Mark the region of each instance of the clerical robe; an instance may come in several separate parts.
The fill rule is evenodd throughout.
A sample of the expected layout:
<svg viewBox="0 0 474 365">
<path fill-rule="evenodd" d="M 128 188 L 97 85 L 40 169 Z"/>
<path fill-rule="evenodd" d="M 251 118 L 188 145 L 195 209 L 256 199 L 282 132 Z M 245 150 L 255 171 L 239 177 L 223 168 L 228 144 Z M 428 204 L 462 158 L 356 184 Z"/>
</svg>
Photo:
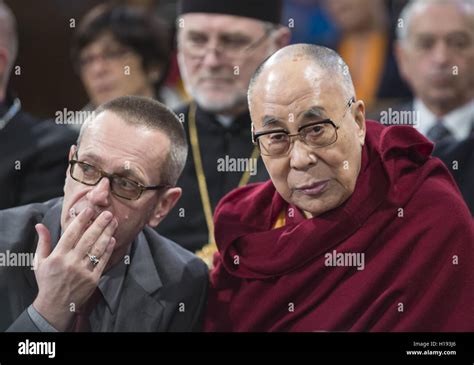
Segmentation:
<svg viewBox="0 0 474 365">
<path fill-rule="evenodd" d="M 223 126 L 217 119 L 216 115 L 211 114 L 198 107 L 195 117 L 203 167 L 209 197 L 210 207 L 213 212 L 221 198 L 238 186 L 244 172 L 241 166 L 228 164 L 229 159 L 233 162 L 246 160 L 252 155 L 253 146 L 251 141 L 250 118 L 248 111 L 240 115 L 227 127 Z M 173 240 L 185 248 L 194 252 L 201 249 L 209 240 L 209 234 L 207 226 L 192 148 L 190 147 L 186 164 L 177 184 L 183 191 L 183 195 L 174 207 L 156 229 L 162 235 Z M 250 166 L 251 173 L 249 177 L 250 182 L 266 181 L 269 177 L 260 158 L 255 165 Z M 189 130 L 189 105 L 175 112 L 180 116 L 184 116 L 183 123 L 187 136 L 187 140 L 191 141 Z"/>
<path fill-rule="evenodd" d="M 215 258 L 215 268 L 211 274 L 211 287 L 205 326 L 206 331 L 474 331 L 474 228 L 471 216 L 451 176 L 441 161 L 431 156 L 432 144 L 413 128 L 400 126 L 385 127 L 367 120 L 367 137 L 362 152 L 361 167 L 354 192 L 343 204 L 314 218 L 307 219 L 297 207 L 284 201 L 271 182 L 253 184 L 231 191 L 218 205 L 215 215 L 215 234 L 219 251 Z"/>
</svg>

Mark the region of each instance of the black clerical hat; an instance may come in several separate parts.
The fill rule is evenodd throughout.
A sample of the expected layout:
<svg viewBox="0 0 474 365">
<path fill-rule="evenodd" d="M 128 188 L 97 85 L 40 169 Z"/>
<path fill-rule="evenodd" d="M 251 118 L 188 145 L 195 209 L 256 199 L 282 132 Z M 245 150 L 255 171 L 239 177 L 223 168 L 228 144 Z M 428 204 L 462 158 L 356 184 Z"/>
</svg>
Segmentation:
<svg viewBox="0 0 474 365">
<path fill-rule="evenodd" d="M 281 22 L 282 6 L 282 0 L 180 0 L 178 4 L 178 15 L 182 15 L 188 13 L 213 13 L 247 17 L 277 24 Z"/>
</svg>

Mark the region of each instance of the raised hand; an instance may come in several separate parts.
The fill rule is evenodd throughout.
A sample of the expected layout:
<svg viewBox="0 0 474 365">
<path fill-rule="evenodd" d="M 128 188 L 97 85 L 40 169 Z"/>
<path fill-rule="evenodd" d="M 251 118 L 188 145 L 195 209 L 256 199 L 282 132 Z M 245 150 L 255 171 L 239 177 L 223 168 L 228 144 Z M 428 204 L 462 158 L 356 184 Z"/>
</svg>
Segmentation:
<svg viewBox="0 0 474 365">
<path fill-rule="evenodd" d="M 38 295 L 33 303 L 34 308 L 54 327 L 60 331 L 67 330 L 75 314 L 74 309 L 80 308 L 93 293 L 112 253 L 115 245 L 115 238 L 112 237 L 117 227 L 117 221 L 110 212 L 104 211 L 88 226 L 94 215 L 93 209 L 87 208 L 81 212 L 71 223 L 64 232 L 53 252 L 49 230 L 42 224 L 37 224 L 36 228 L 39 238 L 35 259 L 35 274 L 39 290 Z M 98 257 L 98 262 L 94 264 L 90 256 Z"/>
</svg>

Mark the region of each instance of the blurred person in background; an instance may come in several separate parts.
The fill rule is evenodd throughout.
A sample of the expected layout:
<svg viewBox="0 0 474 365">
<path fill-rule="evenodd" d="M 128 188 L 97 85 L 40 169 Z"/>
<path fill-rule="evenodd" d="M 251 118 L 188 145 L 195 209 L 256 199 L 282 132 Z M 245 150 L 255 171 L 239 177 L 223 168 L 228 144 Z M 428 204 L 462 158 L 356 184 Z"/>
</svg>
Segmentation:
<svg viewBox="0 0 474 365">
<path fill-rule="evenodd" d="M 41 121 L 22 110 L 20 98 L 15 97 L 8 87 L 8 83 L 13 70 L 18 50 L 18 40 L 16 20 L 12 12 L 4 2 L 0 0 L 0 209 L 42 201 L 62 195 L 64 176 L 67 166 L 67 161 L 65 157 L 70 145 L 74 143 L 77 137 L 76 133 L 66 128 L 56 125 L 51 121 Z"/>
<path fill-rule="evenodd" d="M 219 0 L 185 0 L 178 3 L 177 35 L 179 67 L 185 86 L 194 101 L 176 112 L 183 120 L 191 148 L 184 171 L 178 183 L 183 189 L 183 197 L 158 228 L 158 232 L 173 239 L 193 252 L 207 246 L 199 255 L 209 261 L 215 249 L 213 219 L 213 211 L 220 199 L 231 190 L 246 183 L 267 180 L 268 176 L 251 141 L 250 119 L 246 98 L 247 90 L 251 75 L 264 59 L 289 42 L 290 32 L 288 28 L 280 25 L 281 15 L 281 1 L 269 0 L 250 0 L 226 2 Z"/>
<path fill-rule="evenodd" d="M 96 106 L 120 96 L 131 95 L 150 97 L 163 103 L 172 108 L 177 107 L 182 102 L 178 92 L 164 85 L 170 64 L 172 40 L 169 28 L 164 21 L 152 12 L 147 12 L 144 8 L 125 5 L 115 5 L 111 3 L 99 5 L 91 10 L 82 20 L 73 38 L 72 51 L 72 59 L 91 102 L 83 109 L 92 111 Z M 80 128 L 80 122 L 74 126 Z"/>
<path fill-rule="evenodd" d="M 474 80 L 474 3 L 469 0 L 414 0 L 407 4 L 400 15 L 401 25 L 398 29 L 398 40 L 396 45 L 397 59 L 402 74 L 413 90 L 414 98 L 407 103 L 394 107 L 395 111 L 411 112 L 412 124 L 436 145 L 434 155 L 441 158 L 454 176 L 466 202 L 474 216 L 474 98 L 473 92 Z"/>
<path fill-rule="evenodd" d="M 350 68 L 357 93 L 361 99 L 365 101 L 368 113 L 377 108 L 380 103 L 384 103 L 398 99 L 402 99 L 410 96 L 409 90 L 400 77 L 392 50 L 393 36 L 389 8 L 385 0 L 344 0 L 330 1 L 326 0 L 324 4 L 330 16 L 339 30 L 340 34 L 338 44 L 330 47 L 337 50 Z"/>
</svg>

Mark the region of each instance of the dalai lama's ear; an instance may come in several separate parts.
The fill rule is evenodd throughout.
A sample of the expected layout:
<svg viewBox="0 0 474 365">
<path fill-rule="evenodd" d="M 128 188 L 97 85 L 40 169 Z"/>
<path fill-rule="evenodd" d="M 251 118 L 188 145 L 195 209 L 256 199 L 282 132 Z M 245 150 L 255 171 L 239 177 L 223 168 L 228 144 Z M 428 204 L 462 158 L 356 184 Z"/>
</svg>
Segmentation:
<svg viewBox="0 0 474 365">
<path fill-rule="evenodd" d="M 157 204 L 151 213 L 148 220 L 148 225 L 152 227 L 156 227 L 166 216 L 169 212 L 175 205 L 181 196 L 182 194 L 182 189 L 178 187 L 174 187 L 166 190 L 167 191 L 162 192 Z"/>
<path fill-rule="evenodd" d="M 361 146 L 363 146 L 365 142 L 366 127 L 365 118 L 365 106 L 363 101 L 361 100 L 357 100 L 352 107 L 354 111 L 354 118 L 358 128 L 357 132 L 358 136 Z"/>
</svg>

